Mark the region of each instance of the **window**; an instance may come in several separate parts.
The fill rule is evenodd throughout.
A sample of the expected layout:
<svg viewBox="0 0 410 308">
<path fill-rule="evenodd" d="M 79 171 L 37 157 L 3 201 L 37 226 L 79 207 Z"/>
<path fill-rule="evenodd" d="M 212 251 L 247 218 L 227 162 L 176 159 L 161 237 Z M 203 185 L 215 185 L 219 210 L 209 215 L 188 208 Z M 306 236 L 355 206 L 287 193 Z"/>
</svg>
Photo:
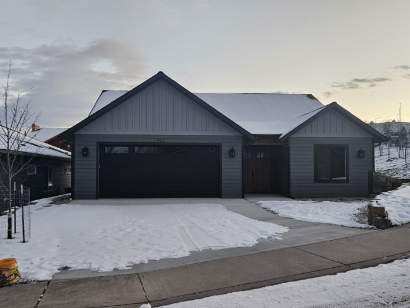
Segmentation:
<svg viewBox="0 0 410 308">
<path fill-rule="evenodd" d="M 262 152 L 257 152 L 256 157 L 258 159 L 263 159 L 264 158 L 264 154 L 266 153 Z"/>
<path fill-rule="evenodd" d="M 105 146 L 104 148 L 104 152 L 107 154 L 125 154 L 129 153 L 129 147 L 125 146 Z"/>
<path fill-rule="evenodd" d="M 52 188 L 53 186 L 53 169 L 52 167 L 48 167 L 48 174 L 47 172 L 48 178 L 48 188 Z"/>
<path fill-rule="evenodd" d="M 134 153 L 139 154 L 150 154 L 159 153 L 159 147 L 157 146 L 135 146 L 134 149 Z"/>
<path fill-rule="evenodd" d="M 328 183 L 348 183 L 348 146 L 344 145 L 315 145 L 314 148 L 315 178 L 315 182 Z"/>
<path fill-rule="evenodd" d="M 67 166 L 66 168 L 65 166 L 64 172 L 65 170 L 65 175 L 70 176 L 71 174 L 71 166 Z"/>
<path fill-rule="evenodd" d="M 36 165 L 34 165 L 30 164 L 29 166 L 28 164 L 27 171 L 27 175 L 32 176 L 32 175 L 36 175 L 37 173 L 37 169 Z"/>
</svg>

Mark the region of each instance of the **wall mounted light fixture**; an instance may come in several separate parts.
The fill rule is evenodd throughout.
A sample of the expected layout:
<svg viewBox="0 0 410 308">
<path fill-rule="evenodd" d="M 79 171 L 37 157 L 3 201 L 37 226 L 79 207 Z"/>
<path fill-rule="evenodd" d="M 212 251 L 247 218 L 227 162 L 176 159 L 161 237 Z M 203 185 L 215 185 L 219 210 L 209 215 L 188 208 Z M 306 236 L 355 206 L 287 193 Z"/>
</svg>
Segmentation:
<svg viewBox="0 0 410 308">
<path fill-rule="evenodd" d="M 87 157 L 89 155 L 89 151 L 88 147 L 84 147 L 81 149 L 81 153 L 83 157 Z"/>
<path fill-rule="evenodd" d="M 357 156 L 360 160 L 361 159 L 365 158 L 365 150 L 361 149 L 360 148 L 357 152 Z"/>
<path fill-rule="evenodd" d="M 228 152 L 229 157 L 231 158 L 235 158 L 236 154 L 236 152 L 234 148 L 232 147 Z"/>
</svg>

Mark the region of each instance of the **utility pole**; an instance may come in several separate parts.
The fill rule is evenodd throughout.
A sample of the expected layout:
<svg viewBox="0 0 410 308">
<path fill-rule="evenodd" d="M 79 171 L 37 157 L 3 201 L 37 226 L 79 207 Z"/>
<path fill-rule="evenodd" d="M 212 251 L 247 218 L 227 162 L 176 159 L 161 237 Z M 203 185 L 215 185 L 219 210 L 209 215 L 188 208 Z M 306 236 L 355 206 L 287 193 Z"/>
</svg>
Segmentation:
<svg viewBox="0 0 410 308">
<path fill-rule="evenodd" d="M 400 101 L 399 106 L 399 122 L 402 122 L 402 104 Z"/>
</svg>

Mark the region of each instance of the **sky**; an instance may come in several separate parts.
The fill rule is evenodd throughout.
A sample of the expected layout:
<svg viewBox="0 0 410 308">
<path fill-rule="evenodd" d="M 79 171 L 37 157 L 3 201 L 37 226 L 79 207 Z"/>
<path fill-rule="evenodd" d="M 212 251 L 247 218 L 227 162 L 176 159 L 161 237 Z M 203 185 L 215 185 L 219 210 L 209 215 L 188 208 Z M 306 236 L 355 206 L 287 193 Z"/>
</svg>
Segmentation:
<svg viewBox="0 0 410 308">
<path fill-rule="evenodd" d="M 277 1 L 172 0 L 165 1 L 107 0 L 0 0 L 3 15 L 0 21 L 0 81 L 2 86 L 11 60 L 13 93 L 22 93 L 43 126 L 68 127 L 86 117 L 102 89 L 130 89 L 161 70 L 192 92 L 276 92 L 313 94 L 325 104 L 336 101 L 365 121 L 399 120 L 399 105 L 402 104 L 402 121 L 410 121 L 410 0 L 299 0 Z"/>
</svg>

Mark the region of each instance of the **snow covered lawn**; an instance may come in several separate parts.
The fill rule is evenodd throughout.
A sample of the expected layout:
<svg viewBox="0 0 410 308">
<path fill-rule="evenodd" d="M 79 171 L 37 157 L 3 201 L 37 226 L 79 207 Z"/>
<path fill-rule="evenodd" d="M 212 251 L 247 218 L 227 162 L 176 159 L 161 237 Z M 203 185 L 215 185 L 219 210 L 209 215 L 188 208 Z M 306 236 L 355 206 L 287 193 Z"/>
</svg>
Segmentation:
<svg viewBox="0 0 410 308">
<path fill-rule="evenodd" d="M 285 201 L 259 201 L 258 205 L 279 215 L 305 221 L 334 224 L 350 227 L 368 228 L 370 227 L 367 223 L 366 209 L 369 204 L 376 206 L 385 207 L 388 214 L 389 218 L 394 225 L 400 225 L 410 222 L 410 185 L 403 185 L 398 189 L 380 194 L 373 199 L 365 200 L 339 201 L 291 200 Z"/>
<path fill-rule="evenodd" d="M 375 147 L 375 167 L 376 171 L 386 175 L 396 177 L 402 179 L 410 179 L 410 151 L 407 161 L 405 160 L 403 150 L 399 156 L 399 147 L 390 147 L 390 155 L 386 145 L 382 145 L 382 152 L 379 147 Z"/>
<path fill-rule="evenodd" d="M 372 206 L 378 206 L 385 207 L 388 214 L 389 218 L 394 225 L 399 225 L 404 224 L 410 222 L 410 184 L 405 184 L 398 189 L 380 194 L 372 200 Z"/>
<path fill-rule="evenodd" d="M 340 225 L 350 227 L 368 228 L 369 227 L 365 221 L 360 222 L 358 218 L 361 209 L 366 207 L 368 203 L 367 201 L 353 201 L 349 202 L 345 201 L 324 201 L 302 200 L 291 200 L 287 201 L 262 201 L 257 204 L 264 208 L 276 213 L 281 216 L 305 221 Z"/>
<path fill-rule="evenodd" d="M 258 289 L 227 294 L 165 306 L 169 308 L 213 308 L 217 307 L 232 308 L 241 308 L 256 307 L 260 308 L 281 307 L 378 307 L 400 307 L 409 307 L 410 301 L 410 260 L 401 260 L 371 268 L 354 270 L 340 274 L 286 283 Z"/>
<path fill-rule="evenodd" d="M 0 242 L 0 258 L 16 257 L 24 279 L 47 280 L 62 267 L 67 266 L 73 269 L 89 269 L 103 271 L 126 268 L 134 264 L 165 258 L 176 258 L 186 256 L 192 252 L 207 249 L 219 249 L 254 245 L 262 238 L 280 238 L 281 233 L 287 232 L 287 228 L 275 224 L 254 220 L 228 210 L 220 204 L 195 204 L 141 205 L 105 205 L 63 204 L 48 205 L 43 201 L 31 207 L 31 239 L 26 245 L 17 240 L 6 240 L 2 231 Z M 1 216 L 0 220 L 1 230 L 5 230 L 6 216 Z"/>
</svg>

